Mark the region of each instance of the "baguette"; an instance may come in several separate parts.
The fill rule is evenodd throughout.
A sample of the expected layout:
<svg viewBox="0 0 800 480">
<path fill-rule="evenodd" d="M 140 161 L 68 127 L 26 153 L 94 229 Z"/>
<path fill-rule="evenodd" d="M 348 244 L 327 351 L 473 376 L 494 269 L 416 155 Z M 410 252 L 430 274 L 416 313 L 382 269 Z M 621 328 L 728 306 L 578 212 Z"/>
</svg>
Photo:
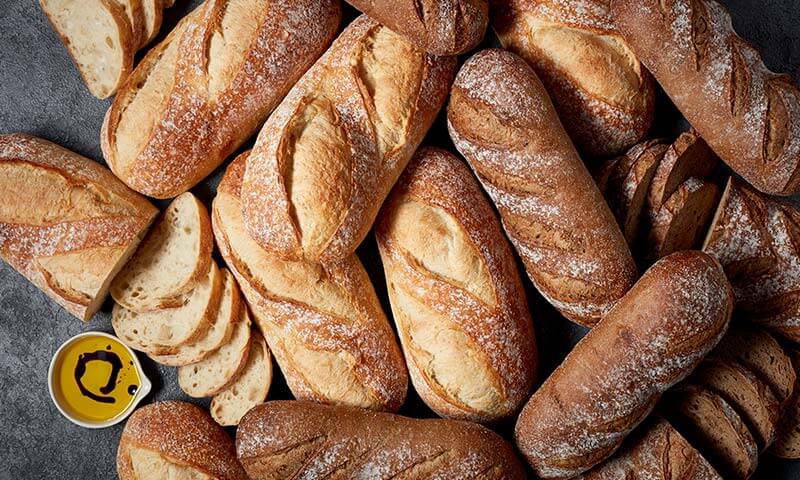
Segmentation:
<svg viewBox="0 0 800 480">
<path fill-rule="evenodd" d="M 727 328 L 733 305 L 733 293 L 718 262 L 702 252 L 678 252 L 656 263 L 619 302 L 598 325 L 581 340 L 564 361 L 536 392 L 524 408 L 517 422 L 515 436 L 518 446 L 538 475 L 543 478 L 570 478 L 588 470 L 613 454 L 627 436 L 652 410 L 662 393 L 686 377 L 720 339 Z"/>
<path fill-rule="evenodd" d="M 432 124 L 445 99 L 456 65 L 455 57 L 437 57 L 424 53 L 393 32 L 365 16 L 361 16 L 348 25 L 326 54 L 301 79 L 265 124 L 248 159 L 242 190 L 244 218 L 251 237 L 265 249 L 284 257 L 324 263 L 344 260 L 353 254 L 372 226 L 381 204 Z"/>
<path fill-rule="evenodd" d="M 537 373 L 537 356 L 534 330 L 512 251 L 491 206 L 468 168 L 456 157 L 441 149 L 423 148 L 417 153 L 382 209 L 375 229 L 395 320 L 413 383 L 425 403 L 443 417 L 482 422 L 491 422 L 514 415 L 530 395 Z"/>
<path fill-rule="evenodd" d="M 493 26 L 503 46 L 528 61 L 543 82 L 568 133 L 580 151 L 588 157 L 607 157 L 622 154 L 646 136 L 654 119 L 655 83 L 614 27 L 607 0 L 493 0 Z"/>
<path fill-rule="evenodd" d="M 0 204 L 0 257 L 70 313 L 83 320 L 89 320 L 100 307 L 105 298 L 111 281 L 134 252 L 158 212 L 148 201 L 122 184 L 111 172 L 99 164 L 47 141 L 22 134 L 0 135 L 0 190 L 6 196 Z"/>
<path fill-rule="evenodd" d="M 328 406 L 299 401 L 272 401 L 254 408 L 242 420 L 237 431 L 236 444 L 239 459 L 252 480 L 311 478 L 372 479 L 472 478 L 513 480 L 525 478 L 525 473 L 511 446 L 495 433 L 478 425 L 450 420 L 421 420 L 341 406 Z"/>
<path fill-rule="evenodd" d="M 795 205 L 761 195 L 741 181 L 731 178 L 724 193 L 702 248 L 721 262 L 734 288 L 737 302 L 737 311 L 748 320 L 763 326 L 795 342 L 800 341 L 800 245 L 800 212 Z"/>
<path fill-rule="evenodd" d="M 403 0 L 399 1 L 383 0 L 346 0 L 352 5 L 382 24 L 402 35 L 420 49 L 438 55 L 451 56 L 465 53 L 477 46 L 483 38 L 487 28 L 489 17 L 489 0 Z"/>
<path fill-rule="evenodd" d="M 775 74 L 767 69 L 757 51 L 734 32 L 728 11 L 716 0 L 644 0 L 610 2 L 617 26 L 635 53 L 649 69 L 682 113 L 723 161 L 760 191 L 772 194 L 789 195 L 800 191 L 800 90 L 790 76 Z"/>
<path fill-rule="evenodd" d="M 563 129 L 544 88 L 534 72 L 522 59 L 511 53 L 493 49 L 479 52 L 466 62 L 457 76 L 448 109 L 448 127 L 455 145 L 468 162 L 498 208 L 506 233 L 522 258 L 529 276 L 539 291 L 566 317 L 587 326 L 593 326 L 627 291 L 637 278 L 636 267 L 622 233 L 601 194 Z"/>
<path fill-rule="evenodd" d="M 116 461 L 119 480 L 166 479 L 248 480 L 247 475 L 237 460 L 234 445 L 227 433 L 213 421 L 205 410 L 186 402 L 168 401 L 147 405 L 136 410 L 127 421 L 120 440 Z"/>
<path fill-rule="evenodd" d="M 341 404 L 381 410 L 397 410 L 405 399 L 408 377 L 401 352 L 365 270 L 354 254 L 341 262 L 323 265 L 280 258 L 262 249 L 247 233 L 243 218 L 240 197 L 247 152 L 232 162 L 219 185 L 212 209 L 212 225 L 221 254 L 239 282 L 251 311 L 282 371 L 295 398 L 327 403 Z"/>
<path fill-rule="evenodd" d="M 171 198 L 189 189 L 205 177 L 252 135 L 293 84 L 323 51 L 335 34 L 341 15 L 339 2 L 332 0 L 208 0 L 180 22 L 167 38 L 149 52 L 121 89 L 107 113 L 101 136 L 103 152 L 110 167 L 131 188 L 156 198 Z"/>
</svg>

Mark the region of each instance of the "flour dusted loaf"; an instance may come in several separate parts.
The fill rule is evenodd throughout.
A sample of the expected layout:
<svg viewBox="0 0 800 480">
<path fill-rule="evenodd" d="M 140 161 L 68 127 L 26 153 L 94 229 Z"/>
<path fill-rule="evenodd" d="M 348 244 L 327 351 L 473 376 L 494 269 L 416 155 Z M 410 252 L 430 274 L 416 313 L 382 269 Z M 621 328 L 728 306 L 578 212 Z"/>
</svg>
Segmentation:
<svg viewBox="0 0 800 480">
<path fill-rule="evenodd" d="M 570 478 L 583 473 L 612 455 L 626 437 L 652 410 L 662 393 L 686 377 L 721 338 L 727 328 L 733 305 L 733 293 L 718 262 L 702 252 L 688 251 L 674 254 L 656 263 L 596 326 L 576 346 L 564 361 L 533 395 L 521 413 L 515 429 L 516 444 L 541 478 Z"/>
<path fill-rule="evenodd" d="M 522 258 L 529 276 L 539 291 L 567 318 L 588 326 L 597 323 L 625 293 L 635 281 L 637 273 L 629 248 L 611 211 L 562 127 L 546 91 L 534 72 L 522 59 L 511 53 L 499 50 L 485 50 L 471 57 L 462 67 L 454 84 L 448 109 L 448 123 L 451 137 L 498 208 L 506 233 Z"/>
<path fill-rule="evenodd" d="M 381 410 L 397 410 L 405 399 L 408 376 L 400 349 L 365 270 L 354 254 L 339 262 L 323 265 L 281 258 L 261 248 L 248 234 L 243 220 L 240 194 L 247 152 L 231 163 L 219 185 L 212 209 L 212 224 L 221 254 L 239 282 L 248 304 L 295 398 L 327 403 L 341 404 Z"/>
<path fill-rule="evenodd" d="M 548 91 L 565 128 L 580 151 L 588 157 L 607 157 L 621 154 L 646 136 L 654 119 L 655 82 L 614 27 L 607 0 L 492 0 L 493 16 L 492 24 L 503 46 L 528 61 L 541 79 Z"/>
<path fill-rule="evenodd" d="M 100 307 L 105 298 L 111 281 L 134 252 L 158 212 L 148 201 L 122 184 L 109 170 L 95 162 L 47 141 L 23 134 L 0 135 L 0 189 L 6 196 L 0 204 L 0 257 L 73 315 L 88 321 Z"/>
<path fill-rule="evenodd" d="M 432 419 L 422 420 L 340 406 L 328 406 L 302 401 L 272 401 L 252 409 L 242 420 L 237 431 L 236 443 L 238 457 L 252 480 L 338 477 L 380 479 L 405 478 L 470 478 L 515 480 L 525 478 L 525 473 L 511 446 L 495 433 L 476 424 L 449 420 Z"/>
<path fill-rule="evenodd" d="M 116 97 L 106 116 L 101 137 L 103 152 L 110 167 L 131 188 L 156 198 L 171 198 L 189 189 L 206 176 L 253 134 L 294 83 L 324 50 L 335 35 L 341 15 L 338 0 L 208 0 L 181 21 L 166 39 L 149 51 Z"/>
<path fill-rule="evenodd" d="M 714 0 L 644 0 L 611 2 L 612 14 L 618 28 L 640 60 L 646 65 L 690 123 L 726 163 L 760 191 L 772 194 L 788 195 L 800 191 L 800 90 L 790 76 L 775 74 L 767 69 L 757 51 L 733 31 L 730 15 L 722 4 Z"/>
<path fill-rule="evenodd" d="M 730 178 L 702 249 L 719 260 L 731 281 L 736 294 L 737 310 L 746 319 L 768 328 L 794 341 L 800 341 L 800 243 L 800 212 L 795 205 L 764 196 L 739 180 Z"/>
<path fill-rule="evenodd" d="M 351 4 L 380 23 L 402 35 L 419 48 L 437 55 L 459 55 L 476 47 L 482 40 L 487 28 L 489 17 L 489 0 L 346 0 Z"/>
<path fill-rule="evenodd" d="M 123 431 L 117 454 L 117 473 L 120 480 L 163 479 L 244 480 L 249 478 L 237 460 L 233 442 L 226 432 L 214 422 L 206 411 L 189 403 L 174 401 L 168 401 L 147 405 L 136 410 L 128 420 Z"/>
<path fill-rule="evenodd" d="M 530 395 L 537 372 L 536 341 L 526 299 L 512 251 L 488 200 L 465 164 L 445 150 L 426 147 L 418 151 L 382 209 L 375 228 L 395 320 L 413 383 L 423 400 L 435 411 L 445 417 L 482 422 L 500 420 L 517 412 Z"/>
<path fill-rule="evenodd" d="M 380 206 L 427 132 L 445 100 L 456 66 L 455 57 L 436 57 L 418 49 L 401 36 L 365 16 L 361 16 L 348 25 L 330 49 L 299 81 L 265 124 L 248 159 L 242 190 L 242 200 L 245 222 L 253 239 L 267 250 L 282 256 L 317 262 L 341 261 L 351 256 L 372 227 Z"/>
</svg>

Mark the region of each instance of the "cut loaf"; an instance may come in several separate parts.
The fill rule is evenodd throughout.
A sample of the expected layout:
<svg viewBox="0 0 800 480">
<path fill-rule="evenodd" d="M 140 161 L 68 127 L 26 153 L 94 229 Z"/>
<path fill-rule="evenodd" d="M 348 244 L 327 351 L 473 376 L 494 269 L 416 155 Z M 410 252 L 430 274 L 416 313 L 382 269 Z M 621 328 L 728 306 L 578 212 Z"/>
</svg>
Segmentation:
<svg viewBox="0 0 800 480">
<path fill-rule="evenodd" d="M 211 402 L 210 411 L 212 416 L 220 425 L 229 426 L 237 425 L 243 416 L 253 407 L 264 402 L 268 393 L 272 379 L 272 365 L 270 352 L 262 335 L 254 333 L 247 362 L 241 375 L 235 382 L 214 397 Z"/>
</svg>

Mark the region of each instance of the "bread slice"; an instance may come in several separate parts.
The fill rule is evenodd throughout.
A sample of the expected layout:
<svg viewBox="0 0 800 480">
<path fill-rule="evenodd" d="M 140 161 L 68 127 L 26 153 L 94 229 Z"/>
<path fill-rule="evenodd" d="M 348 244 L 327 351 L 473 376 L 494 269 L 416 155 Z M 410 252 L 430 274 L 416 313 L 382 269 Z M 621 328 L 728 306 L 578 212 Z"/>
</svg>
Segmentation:
<svg viewBox="0 0 800 480">
<path fill-rule="evenodd" d="M 64 43 L 77 66 L 90 92 L 98 98 L 105 99 L 114 94 L 132 70 L 135 47 L 130 24 L 123 8 L 112 0 L 40 0 L 40 5 Z"/>
<path fill-rule="evenodd" d="M 788 401 L 794 392 L 797 376 L 793 367 L 792 361 L 783 348 L 772 335 L 763 329 L 751 326 L 739 325 L 730 328 L 719 344 L 709 357 L 733 358 L 747 368 L 763 381 L 768 384 L 779 401 L 783 404 Z"/>
<path fill-rule="evenodd" d="M 780 458 L 793 459 L 800 459 L 800 392 L 795 391 L 782 413 L 777 432 L 776 439 L 770 449 L 770 453 Z M 794 351 L 792 354 L 792 361 L 796 372 L 800 370 L 800 351 Z M 797 383 L 794 388 L 797 390 Z"/>
<path fill-rule="evenodd" d="M 658 214 L 653 220 L 645 248 L 647 260 L 654 262 L 674 252 L 699 248 L 716 208 L 720 194 L 719 188 L 713 183 L 693 177 L 685 181 L 669 198 L 662 206 Z"/>
<path fill-rule="evenodd" d="M 143 7 L 145 32 L 140 43 L 138 45 L 138 49 L 142 48 L 154 40 L 160 31 L 163 18 L 163 0 L 141 0 Z"/>
<path fill-rule="evenodd" d="M 209 274 L 213 244 L 213 237 L 208 211 L 192 193 L 186 192 L 175 199 L 164 212 L 127 265 L 112 283 L 111 294 L 115 301 L 126 309 L 141 313 L 162 308 L 178 307 L 183 304 L 185 294 L 194 288 L 197 282 Z"/>
<path fill-rule="evenodd" d="M 234 332 L 229 342 L 200 362 L 178 368 L 178 378 L 180 387 L 187 395 L 197 398 L 213 396 L 222 391 L 235 382 L 245 367 L 249 354 L 249 348 L 251 336 L 251 322 L 247 308 L 241 308 L 239 317 L 234 328 Z"/>
<path fill-rule="evenodd" d="M 152 355 L 161 355 L 178 353 L 180 347 L 197 341 L 205 336 L 218 312 L 223 288 L 222 276 L 218 267 L 213 263 L 206 278 L 198 284 L 196 288 L 186 295 L 183 306 L 177 308 L 138 313 L 127 309 L 117 304 L 112 311 L 112 324 L 117 336 L 130 347 Z"/>
<path fill-rule="evenodd" d="M 235 279 L 229 271 L 223 268 L 223 291 L 219 309 L 212 325 L 204 337 L 196 342 L 178 347 L 176 353 L 164 355 L 149 355 L 153 360 L 164 365 L 179 367 L 199 362 L 206 358 L 229 341 L 233 333 L 236 321 L 239 317 L 242 306 L 241 294 Z"/>
<path fill-rule="evenodd" d="M 210 412 L 215 421 L 223 426 L 230 426 L 237 425 L 243 416 L 253 407 L 265 401 L 272 381 L 272 364 L 270 352 L 262 335 L 253 332 L 247 363 L 240 377 L 232 384 L 213 398 L 210 405 Z"/>
<path fill-rule="evenodd" d="M 134 46 L 138 49 L 138 47 L 144 39 L 145 31 L 145 23 L 143 5 L 143 0 L 112 0 L 122 8 L 126 15 L 131 31 L 131 40 Z"/>
<path fill-rule="evenodd" d="M 761 450 L 766 449 L 774 441 L 777 425 L 781 410 L 781 404 L 772 392 L 769 386 L 744 367 L 734 360 L 713 358 L 704 360 L 693 375 L 691 382 L 704 387 L 719 395 L 734 408 L 744 421 L 755 438 Z"/>
<path fill-rule="evenodd" d="M 667 393 L 662 403 L 663 410 L 667 418 L 682 435 L 705 456 L 715 469 L 726 479 L 747 479 L 756 469 L 758 458 L 758 448 L 754 439 L 739 415 L 735 411 L 723 398 L 707 389 L 693 385 L 685 384 Z"/>
</svg>

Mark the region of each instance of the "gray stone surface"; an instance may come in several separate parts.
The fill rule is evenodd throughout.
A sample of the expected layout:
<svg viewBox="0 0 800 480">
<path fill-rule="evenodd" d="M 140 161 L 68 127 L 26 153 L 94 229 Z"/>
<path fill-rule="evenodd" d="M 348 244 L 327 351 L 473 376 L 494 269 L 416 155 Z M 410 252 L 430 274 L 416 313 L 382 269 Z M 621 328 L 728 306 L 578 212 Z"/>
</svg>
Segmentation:
<svg viewBox="0 0 800 480">
<path fill-rule="evenodd" d="M 91 322 L 84 324 L 67 314 L 5 264 L 0 261 L 0 479 L 107 479 L 116 477 L 114 459 L 121 426 L 100 430 L 87 430 L 73 425 L 59 415 L 47 394 L 46 375 L 51 355 L 62 342 L 74 334 L 91 330 L 111 331 L 108 302 Z M 97 133 L 109 101 L 98 101 L 89 95 L 66 52 L 39 9 L 35 0 L 4 0 L 0 9 L 0 133 L 23 131 L 49 139 L 102 162 Z M 800 2 L 795 0 L 728 0 L 738 30 L 764 52 L 766 61 L 772 68 L 800 78 Z M 532 311 L 537 322 L 544 373 L 550 372 L 585 331 L 560 318 L 527 284 Z M 186 398 L 177 387 L 175 370 L 156 366 L 143 357 L 147 375 L 154 381 L 154 391 L 145 401 Z M 764 457 L 756 477 L 760 479 L 800 479 L 800 464 Z M 374 243 L 370 238 L 359 251 L 387 308 L 385 287 Z M 402 413 L 418 416 L 432 415 L 412 392 Z M 219 172 L 194 190 L 206 201 L 210 200 L 219 177 Z M 168 13 L 167 25 L 174 25 L 176 19 L 199 1 L 183 1 Z M 677 120 L 673 112 L 661 111 L 658 131 L 674 131 Z M 446 133 L 440 120 L 430 134 L 428 142 L 448 145 Z M 291 398 L 279 375 L 270 393 L 271 398 Z M 508 437 L 511 425 L 503 425 L 498 429 Z"/>
</svg>

